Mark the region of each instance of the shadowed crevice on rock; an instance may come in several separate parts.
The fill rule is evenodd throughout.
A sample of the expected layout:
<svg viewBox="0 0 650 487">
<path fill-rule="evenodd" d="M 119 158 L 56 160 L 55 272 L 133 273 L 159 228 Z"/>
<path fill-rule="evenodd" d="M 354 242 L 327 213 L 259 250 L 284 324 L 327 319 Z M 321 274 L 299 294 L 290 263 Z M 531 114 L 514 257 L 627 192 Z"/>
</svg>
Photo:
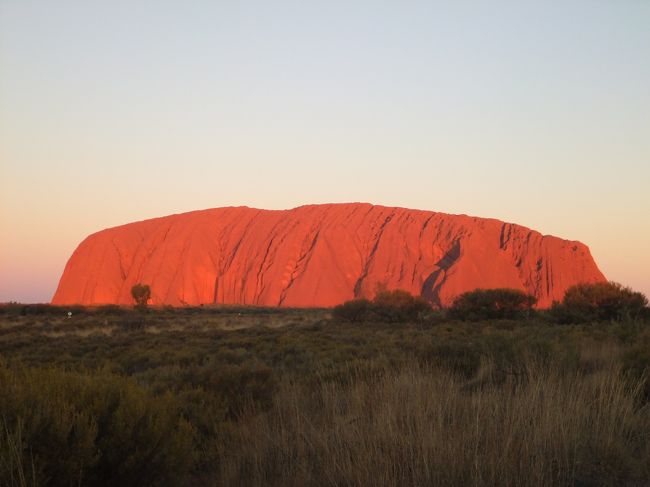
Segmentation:
<svg viewBox="0 0 650 487">
<path fill-rule="evenodd" d="M 456 241 L 440 260 L 436 264 L 437 269 L 428 276 L 425 280 L 422 287 L 421 294 L 424 298 L 438 307 L 443 307 L 440 297 L 440 291 L 447 277 L 447 273 L 451 267 L 455 264 L 460 257 L 461 253 L 460 241 Z"/>
</svg>

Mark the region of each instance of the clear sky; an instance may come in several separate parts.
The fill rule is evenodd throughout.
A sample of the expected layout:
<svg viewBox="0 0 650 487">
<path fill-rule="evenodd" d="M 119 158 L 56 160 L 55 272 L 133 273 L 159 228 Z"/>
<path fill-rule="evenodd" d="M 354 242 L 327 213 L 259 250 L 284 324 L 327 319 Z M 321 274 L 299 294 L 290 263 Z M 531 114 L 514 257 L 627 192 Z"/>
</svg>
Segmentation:
<svg viewBox="0 0 650 487">
<path fill-rule="evenodd" d="M 650 295 L 650 2 L 646 0 L 468 1 L 258 1 L 190 1 L 0 0 L 0 301 L 49 301 L 69 255 L 85 236 L 100 229 L 150 217 L 219 206 L 240 205 L 280 209 L 311 203 L 359 201 L 497 218 L 586 243 L 606 276 Z"/>
</svg>

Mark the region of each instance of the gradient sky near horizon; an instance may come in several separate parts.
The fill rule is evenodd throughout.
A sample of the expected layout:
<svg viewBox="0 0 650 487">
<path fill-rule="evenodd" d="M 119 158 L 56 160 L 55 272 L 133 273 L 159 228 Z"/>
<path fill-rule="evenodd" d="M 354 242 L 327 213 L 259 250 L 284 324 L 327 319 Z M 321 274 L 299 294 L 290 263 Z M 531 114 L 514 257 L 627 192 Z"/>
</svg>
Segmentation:
<svg viewBox="0 0 650 487">
<path fill-rule="evenodd" d="M 0 0 L 0 301 L 49 302 L 67 260 L 79 242 L 90 233 L 127 222 L 198 209 L 235 205 L 277 209 L 313 203 L 358 201 L 496 218 L 587 244 L 605 276 L 650 295 L 650 4 L 647 0 L 477 1 L 361 1 L 293 2 Z"/>
</svg>

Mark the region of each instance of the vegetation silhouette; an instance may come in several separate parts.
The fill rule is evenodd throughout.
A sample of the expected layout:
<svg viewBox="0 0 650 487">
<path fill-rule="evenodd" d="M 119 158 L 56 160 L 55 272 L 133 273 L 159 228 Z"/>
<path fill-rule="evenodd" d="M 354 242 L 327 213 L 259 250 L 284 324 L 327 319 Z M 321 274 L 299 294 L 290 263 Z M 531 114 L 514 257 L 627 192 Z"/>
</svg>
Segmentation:
<svg viewBox="0 0 650 487">
<path fill-rule="evenodd" d="M 339 320 L 352 322 L 373 321 L 387 323 L 393 323 L 409 321 L 416 321 L 432 310 L 430 303 L 421 297 L 413 295 L 403 290 L 390 290 L 379 288 L 373 300 L 361 299 L 350 300 L 335 307 L 332 312 L 334 317 Z"/>
<path fill-rule="evenodd" d="M 448 311 L 448 315 L 452 318 L 467 320 L 502 319 L 514 319 L 528 316 L 536 302 L 536 298 L 519 290 L 497 288 L 499 289 L 479 289 L 464 293 L 457 297 Z"/>
<path fill-rule="evenodd" d="M 557 321 L 564 323 L 571 323 L 610 320 L 620 321 L 639 318 L 647 309 L 648 301 L 645 295 L 615 282 L 601 282 L 579 284 L 568 289 L 561 303 L 554 303 L 552 310 L 553 315 Z"/>
<path fill-rule="evenodd" d="M 136 304 L 135 305 L 137 309 L 143 310 L 143 311 L 147 309 L 148 302 L 151 297 L 151 291 L 149 285 L 145 284 L 135 284 L 131 289 L 131 294 Z"/>
</svg>

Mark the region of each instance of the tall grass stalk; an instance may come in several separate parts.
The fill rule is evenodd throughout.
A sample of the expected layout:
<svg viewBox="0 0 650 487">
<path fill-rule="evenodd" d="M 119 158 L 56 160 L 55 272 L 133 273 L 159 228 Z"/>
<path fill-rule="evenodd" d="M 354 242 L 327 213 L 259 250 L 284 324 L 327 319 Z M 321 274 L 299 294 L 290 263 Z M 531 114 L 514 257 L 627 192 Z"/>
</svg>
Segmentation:
<svg viewBox="0 0 650 487">
<path fill-rule="evenodd" d="M 488 379 L 469 388 L 466 382 L 447 372 L 412 364 L 400 370 L 389 370 L 366 380 L 324 383 L 314 389 L 287 384 L 278 393 L 272 410 L 243 420 L 225 453 L 218 480 L 221 485 L 326 485 L 349 486 L 442 485 L 475 486 L 622 485 L 641 485 L 648 478 L 650 421 L 647 406 L 641 409 L 637 401 L 643 386 L 642 381 L 628 378 L 616 367 L 608 367 L 588 375 L 577 373 L 566 374 L 558 367 L 537 368 L 532 363 L 524 375 L 510 375 L 505 381 L 492 382 Z"/>
</svg>

